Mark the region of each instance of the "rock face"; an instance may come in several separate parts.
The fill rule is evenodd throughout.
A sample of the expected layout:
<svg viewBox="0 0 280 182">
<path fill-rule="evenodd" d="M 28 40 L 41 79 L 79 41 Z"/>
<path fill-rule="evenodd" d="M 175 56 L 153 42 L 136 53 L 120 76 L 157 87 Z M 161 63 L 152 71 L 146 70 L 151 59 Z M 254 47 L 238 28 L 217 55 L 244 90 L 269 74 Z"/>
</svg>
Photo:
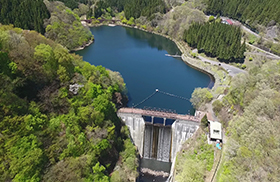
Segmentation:
<svg viewBox="0 0 280 182">
<path fill-rule="evenodd" d="M 76 83 L 72 85 L 69 85 L 69 91 L 76 95 L 78 92 L 79 88 L 85 87 L 83 86 L 85 85 L 80 85 Z"/>
</svg>

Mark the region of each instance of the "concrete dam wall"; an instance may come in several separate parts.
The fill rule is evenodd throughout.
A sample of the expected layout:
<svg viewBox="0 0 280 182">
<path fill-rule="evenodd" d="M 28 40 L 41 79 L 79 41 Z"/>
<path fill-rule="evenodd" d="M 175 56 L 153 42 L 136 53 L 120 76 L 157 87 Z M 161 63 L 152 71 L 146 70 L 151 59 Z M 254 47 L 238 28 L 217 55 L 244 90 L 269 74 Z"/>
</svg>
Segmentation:
<svg viewBox="0 0 280 182">
<path fill-rule="evenodd" d="M 143 157 L 143 153 L 144 137 L 145 126 L 145 122 L 142 116 L 137 114 L 122 113 L 118 113 L 118 116 L 124 121 L 126 125 L 129 129 L 132 140 L 134 144 L 138 149 L 139 153 L 140 153 L 141 157 Z"/>
<path fill-rule="evenodd" d="M 200 122 L 177 119 L 170 119 L 162 118 L 151 116 L 142 116 L 141 114 L 133 113 L 126 113 L 118 112 L 118 116 L 123 120 L 130 130 L 130 134 L 134 144 L 136 145 L 141 156 L 141 157 L 149 159 L 155 159 L 159 161 L 168 162 L 173 162 L 176 157 L 176 153 L 180 150 L 182 145 L 188 138 L 192 137 L 195 132 L 199 127 Z"/>
</svg>

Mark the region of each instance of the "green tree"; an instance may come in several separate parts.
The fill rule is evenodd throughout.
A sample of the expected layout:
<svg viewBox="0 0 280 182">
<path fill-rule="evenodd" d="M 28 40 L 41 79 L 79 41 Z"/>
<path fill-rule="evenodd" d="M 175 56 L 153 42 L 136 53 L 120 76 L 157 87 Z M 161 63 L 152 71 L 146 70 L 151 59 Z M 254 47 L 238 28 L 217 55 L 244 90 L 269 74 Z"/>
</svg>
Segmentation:
<svg viewBox="0 0 280 182">
<path fill-rule="evenodd" d="M 202 119 L 201 118 L 201 123 L 203 127 L 208 127 L 208 119 L 206 113 Z"/>
<path fill-rule="evenodd" d="M 256 29 L 256 25 L 255 22 L 257 22 L 264 25 L 269 25 L 269 23 L 274 24 L 277 22 L 279 23 L 280 21 L 278 9 L 279 8 L 279 4 L 277 0 L 269 0 L 265 1 L 251 0 L 250 2 L 245 0 L 227 0 L 223 1 L 215 0 L 209 0 L 208 3 L 206 11 L 207 14 L 212 14 L 217 15 L 217 14 L 230 17 L 236 19 L 240 20 L 240 21 L 250 25 L 252 29 Z"/>
<path fill-rule="evenodd" d="M 29 180 L 36 181 L 40 181 L 40 177 L 42 168 L 44 163 L 44 157 L 42 149 L 39 148 L 39 144 L 37 140 L 37 137 L 33 135 L 29 135 L 31 136 L 26 136 L 16 140 L 18 141 L 9 149 L 8 149 L 11 162 L 10 163 L 10 167 L 9 169 L 14 176 L 14 181 L 20 181 L 24 180 L 25 181 Z"/>
<path fill-rule="evenodd" d="M 87 43 L 93 39 L 93 36 L 89 29 L 88 29 L 82 25 L 80 21 L 79 16 L 72 11 L 64 5 L 60 3 L 56 2 L 50 2 L 46 4 L 52 16 L 51 17 L 49 21 L 47 21 L 46 33 L 45 34 L 47 38 L 49 38 L 66 47 L 67 49 L 72 50 L 78 47 L 83 46 Z"/>
<path fill-rule="evenodd" d="M 132 16 L 127 23 L 129 25 L 134 25 L 135 24 L 134 19 Z"/>
<path fill-rule="evenodd" d="M 213 96 L 210 91 L 206 88 L 196 88 L 192 94 L 192 96 L 190 100 L 195 108 L 197 108 L 197 109 L 204 104 L 211 101 L 213 97 Z"/>
<path fill-rule="evenodd" d="M 215 19 L 215 17 L 211 15 L 208 20 L 209 22 L 213 22 Z"/>
<path fill-rule="evenodd" d="M 213 22 L 208 22 L 203 24 L 195 23 L 190 26 L 189 29 L 184 31 L 183 38 L 189 45 L 196 48 L 201 52 L 205 52 L 208 56 L 215 57 L 222 61 L 231 62 L 241 62 L 244 58 L 244 53 L 246 49 L 245 41 L 241 45 L 241 33 L 240 28 L 223 24 L 217 22 L 211 21 Z"/>
<path fill-rule="evenodd" d="M 93 167 L 92 168 L 94 175 L 94 181 L 99 182 L 109 182 L 109 178 L 105 175 L 104 174 L 103 172 L 105 171 L 105 167 L 101 165 L 100 165 L 99 161 L 98 163 L 95 163 L 97 164 Z"/>
<path fill-rule="evenodd" d="M 13 24 L 17 27 L 23 28 L 24 29 L 28 29 L 35 30 L 43 34 L 44 34 L 45 31 L 44 26 L 44 19 L 48 19 L 50 16 L 50 14 L 47 9 L 45 4 L 44 4 L 43 0 L 35 0 L 37 1 L 29 0 L 22 1 L 20 0 L 1 0 L 0 2 L 1 6 L 0 19 L 0 23 L 5 24 Z"/>
<path fill-rule="evenodd" d="M 101 66 L 95 67 L 83 61 L 81 57 L 70 53 L 63 47 L 33 31 L 26 31 L 12 26 L 0 25 L 0 85 L 0 126 L 1 130 L 0 139 L 0 181 L 100 181 L 109 181 L 109 175 L 113 170 L 121 152 L 126 149 L 124 142 L 128 137 L 128 132 L 122 132 L 122 125 L 120 120 L 117 116 L 113 97 L 118 92 L 125 90 L 125 85 L 119 73 L 109 71 Z M 126 162 L 126 158 L 119 158 L 121 163 L 127 162 L 131 169 L 127 171 L 127 167 L 122 168 L 135 176 L 137 163 L 132 163 L 136 156 L 134 151 Z M 81 85 L 77 94 L 72 93 L 69 89 L 69 82 Z M 103 165 L 98 169 L 94 166 L 98 162 Z M 128 140 L 132 146 L 134 148 L 130 140 Z M 106 166 L 106 172 L 103 167 Z"/>
</svg>

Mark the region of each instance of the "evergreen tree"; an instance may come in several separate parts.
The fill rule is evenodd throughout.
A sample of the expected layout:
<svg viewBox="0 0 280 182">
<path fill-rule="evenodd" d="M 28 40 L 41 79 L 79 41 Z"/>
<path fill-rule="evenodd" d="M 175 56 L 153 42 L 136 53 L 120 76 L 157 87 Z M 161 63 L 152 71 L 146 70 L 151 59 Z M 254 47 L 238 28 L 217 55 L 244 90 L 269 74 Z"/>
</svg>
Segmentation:
<svg viewBox="0 0 280 182">
<path fill-rule="evenodd" d="M 183 38 L 191 47 L 194 47 L 210 56 L 216 57 L 221 60 L 226 61 L 238 61 L 238 62 L 244 58 L 244 54 L 246 46 L 245 45 L 245 41 L 242 45 L 241 40 L 241 33 L 240 28 L 227 25 L 216 22 L 212 23 L 208 22 L 204 24 L 195 23 L 191 25 L 189 29 L 184 31 Z"/>
<path fill-rule="evenodd" d="M 0 17 L 0 23 L 5 24 L 13 24 L 17 27 L 19 27 L 25 29 L 35 30 L 43 34 L 44 34 L 45 30 L 43 25 L 44 21 L 44 19 L 46 19 L 50 17 L 50 15 L 43 1 L 44 0 L 23 0 L 25 1 L 19 0 L 0 0 L 0 10 L 1 8 Z"/>
<path fill-rule="evenodd" d="M 256 28 L 254 26 L 255 22 L 266 25 L 273 20 L 278 23 L 280 23 L 280 5 L 279 0 L 249 0 L 251 1 L 245 0 L 209 0 L 208 5 L 206 11 L 207 14 L 220 15 L 227 16 L 232 18 L 237 19 L 244 23 L 248 23 L 252 28 Z"/>
</svg>

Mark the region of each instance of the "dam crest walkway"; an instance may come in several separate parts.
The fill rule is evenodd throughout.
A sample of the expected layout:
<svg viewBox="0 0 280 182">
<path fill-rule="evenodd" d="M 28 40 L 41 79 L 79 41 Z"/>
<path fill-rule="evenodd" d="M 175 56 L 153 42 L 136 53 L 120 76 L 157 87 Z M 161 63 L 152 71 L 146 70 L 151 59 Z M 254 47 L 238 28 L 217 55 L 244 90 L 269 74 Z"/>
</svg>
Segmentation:
<svg viewBox="0 0 280 182">
<path fill-rule="evenodd" d="M 165 112 L 159 111 L 149 110 L 134 108 L 121 108 L 118 110 L 118 114 L 119 113 L 136 114 L 139 114 L 143 116 L 151 116 L 163 118 L 173 119 L 178 120 L 182 120 L 193 121 L 199 123 L 201 122 L 202 117 L 206 114 L 200 111 L 197 111 L 195 115 L 196 116 L 188 115 L 177 114 L 175 113 Z"/>
</svg>

